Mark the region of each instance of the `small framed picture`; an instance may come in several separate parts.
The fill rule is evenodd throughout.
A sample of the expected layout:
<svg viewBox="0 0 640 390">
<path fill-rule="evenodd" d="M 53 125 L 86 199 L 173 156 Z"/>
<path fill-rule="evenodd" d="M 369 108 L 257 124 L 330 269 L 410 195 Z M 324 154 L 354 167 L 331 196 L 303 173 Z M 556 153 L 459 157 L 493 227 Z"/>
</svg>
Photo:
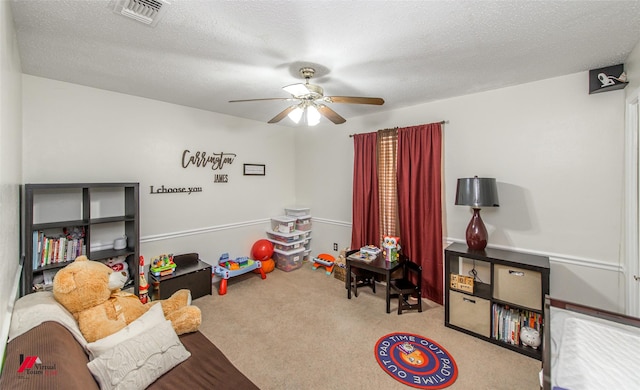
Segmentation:
<svg viewBox="0 0 640 390">
<path fill-rule="evenodd" d="M 243 174 L 246 175 L 251 175 L 264 176 L 266 172 L 266 169 L 264 164 L 243 164 Z"/>
</svg>

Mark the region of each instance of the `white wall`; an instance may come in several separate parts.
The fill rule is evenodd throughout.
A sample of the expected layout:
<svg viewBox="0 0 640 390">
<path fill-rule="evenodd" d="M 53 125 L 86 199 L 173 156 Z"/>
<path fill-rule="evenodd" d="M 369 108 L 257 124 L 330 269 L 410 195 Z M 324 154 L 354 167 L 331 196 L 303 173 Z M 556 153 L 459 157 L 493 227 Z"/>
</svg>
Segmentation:
<svg viewBox="0 0 640 390">
<path fill-rule="evenodd" d="M 638 122 L 640 111 L 638 107 L 638 101 L 640 97 L 640 43 L 638 43 L 632 51 L 625 62 L 625 70 L 630 81 L 625 90 L 626 101 L 627 105 L 626 109 L 625 168 L 625 214 L 624 255 L 627 275 L 624 280 L 628 283 L 627 292 L 627 314 L 640 316 L 640 283 L 635 277 L 640 274 L 640 260 L 638 254 L 638 197 L 638 156 L 640 152 L 638 145 L 638 136 L 640 129 Z"/>
<path fill-rule="evenodd" d="M 347 134 L 447 120 L 444 130 L 444 234 L 449 240 L 462 241 L 470 215 L 468 208 L 453 206 L 456 178 L 475 175 L 497 177 L 502 207 L 483 211 L 483 217 L 490 231 L 490 245 L 549 255 L 552 260 L 551 295 L 622 312 L 625 304 L 619 277 L 622 199 L 624 91 L 588 95 L 587 72 L 347 120 L 344 125 L 323 124 L 314 128 L 294 130 L 135 97 L 24 75 L 24 182 L 97 181 L 141 181 L 142 251 L 146 258 L 165 251 L 180 252 L 195 250 L 212 263 L 225 250 L 234 255 L 248 254 L 249 246 L 261 236 L 270 216 L 281 214 L 283 206 L 295 205 L 311 207 L 314 218 L 312 253 L 330 252 L 334 241 L 342 248 L 349 244 L 351 216 L 352 141 Z M 179 162 L 183 149 L 238 153 L 237 161 L 228 169 L 230 184 L 212 183 L 212 172 L 205 169 L 182 169 Z M 204 193 L 188 195 L 149 195 L 149 187 L 160 186 L 203 186 Z M 267 164 L 267 177 L 242 177 L 242 162 Z"/>
<path fill-rule="evenodd" d="M 637 91 L 640 86 L 640 41 L 632 51 L 627 58 L 624 64 L 625 71 L 628 77 L 629 83 L 625 89 L 627 96 Z"/>
<path fill-rule="evenodd" d="M 490 234 L 489 245 L 549 255 L 552 261 L 551 294 L 558 297 L 620 311 L 624 310 L 624 295 L 619 282 L 623 178 L 624 94 L 622 90 L 588 95 L 588 71 L 570 75 L 483 93 L 454 98 L 349 120 L 342 126 L 327 125 L 296 134 L 297 166 L 296 176 L 297 198 L 313 206 L 312 213 L 328 220 L 314 224 L 314 246 L 330 249 L 333 242 L 348 245 L 350 239 L 352 163 L 353 155 L 352 140 L 347 134 L 373 131 L 384 128 L 408 126 L 447 120 L 444 126 L 444 235 L 448 240 L 464 242 L 464 232 L 471 216 L 469 208 L 454 205 L 456 178 L 478 175 L 497 178 L 501 207 L 483 210 L 482 215 Z"/>
<path fill-rule="evenodd" d="M 23 165 L 25 183 L 140 181 L 141 253 L 147 259 L 163 253 L 199 252 L 203 260 L 215 263 L 222 252 L 229 252 L 231 256 L 249 255 L 252 243 L 263 237 L 270 217 L 283 214 L 283 208 L 295 199 L 292 129 L 255 122 L 162 102 L 32 76 L 23 75 L 24 142 Z M 205 167 L 182 167 L 183 150 L 205 152 L 209 155 L 223 152 L 236 154 L 235 160 L 218 171 Z M 202 187 L 202 193 L 182 194 L 150 194 L 151 185 L 156 189 L 162 187 Z M 243 163 L 266 164 L 266 176 L 243 176 Z M 228 174 L 228 183 L 214 183 L 214 174 Z"/>
<path fill-rule="evenodd" d="M 20 254 L 19 241 L 20 234 L 19 227 L 20 210 L 19 205 L 19 185 L 21 181 L 21 152 L 22 148 L 21 135 L 21 65 L 15 36 L 11 9 L 8 2 L 2 1 L 0 5 L 0 115 L 0 263 L 2 267 L 0 274 L 0 338 L 5 341 L 8 335 L 10 315 L 18 289 L 18 284 Z M 0 343 L 0 361 L 4 356 L 5 342 Z"/>
</svg>

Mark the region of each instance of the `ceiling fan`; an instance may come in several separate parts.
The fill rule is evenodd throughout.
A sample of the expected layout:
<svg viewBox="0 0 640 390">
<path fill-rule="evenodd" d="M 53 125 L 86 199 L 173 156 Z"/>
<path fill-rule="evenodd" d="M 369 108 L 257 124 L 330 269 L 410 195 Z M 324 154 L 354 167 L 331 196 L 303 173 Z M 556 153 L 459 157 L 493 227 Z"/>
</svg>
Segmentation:
<svg viewBox="0 0 640 390">
<path fill-rule="evenodd" d="M 297 102 L 276 115 L 267 123 L 276 123 L 288 116 L 292 120 L 297 124 L 304 115 L 308 126 L 313 126 L 318 124 L 322 115 L 335 124 L 340 124 L 346 122 L 346 119 L 324 104 L 327 103 L 338 103 L 361 104 L 380 105 L 384 104 L 383 98 L 368 97 L 330 96 L 324 96 L 323 90 L 320 86 L 308 83 L 310 79 L 315 73 L 315 69 L 310 67 L 304 67 L 299 70 L 301 76 L 305 79 L 305 83 L 300 83 L 289 85 L 282 88 L 293 97 L 287 98 L 268 98 L 256 99 L 234 100 L 228 101 L 231 103 L 257 101 L 278 100 L 295 101 Z"/>
</svg>

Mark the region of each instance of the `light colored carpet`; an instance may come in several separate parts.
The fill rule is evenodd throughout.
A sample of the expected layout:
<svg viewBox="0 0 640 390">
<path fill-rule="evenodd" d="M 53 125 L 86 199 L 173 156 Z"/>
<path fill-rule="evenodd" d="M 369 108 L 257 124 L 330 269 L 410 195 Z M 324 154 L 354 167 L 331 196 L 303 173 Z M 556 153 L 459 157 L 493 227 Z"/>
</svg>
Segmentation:
<svg viewBox="0 0 640 390">
<path fill-rule="evenodd" d="M 397 301 L 392 301 L 390 315 L 385 312 L 384 285 L 378 284 L 374 295 L 370 288 L 359 289 L 359 297 L 347 300 L 345 284 L 332 276 L 327 276 L 323 269 L 313 270 L 310 263 L 305 263 L 302 268 L 289 272 L 276 269 L 263 280 L 256 274 L 250 273 L 230 279 L 227 294 L 223 296 L 218 295 L 216 283 L 213 295 L 194 300 L 194 304 L 202 309 L 203 321 L 200 330 L 225 353 L 227 357 L 261 389 L 410 389 L 382 371 L 374 357 L 374 346 L 379 338 L 389 333 L 402 332 L 418 334 L 437 342 L 451 354 L 458 366 L 458 379 L 447 389 L 538 390 L 541 365 L 539 361 L 445 327 L 443 307 L 427 300 L 423 301 L 423 312 L 410 311 L 397 315 Z"/>
</svg>

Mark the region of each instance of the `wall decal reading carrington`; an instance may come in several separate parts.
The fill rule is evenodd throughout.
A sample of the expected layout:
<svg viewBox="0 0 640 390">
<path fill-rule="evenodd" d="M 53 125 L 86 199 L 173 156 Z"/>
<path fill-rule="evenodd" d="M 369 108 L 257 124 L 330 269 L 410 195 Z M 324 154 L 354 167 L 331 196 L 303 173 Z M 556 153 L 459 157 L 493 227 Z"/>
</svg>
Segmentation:
<svg viewBox="0 0 640 390">
<path fill-rule="evenodd" d="M 210 164 L 212 170 L 219 170 L 223 168 L 225 164 L 232 164 L 236 156 L 236 153 L 228 153 L 222 152 L 209 155 L 205 152 L 197 152 L 193 156 L 189 150 L 184 150 L 182 158 L 182 167 L 186 168 L 190 165 L 203 168 Z"/>
<path fill-rule="evenodd" d="M 202 192 L 202 187 L 166 187 L 162 185 L 154 190 L 154 186 L 150 186 L 150 194 L 160 194 L 181 193 L 189 195 L 194 192 Z"/>
<path fill-rule="evenodd" d="M 203 168 L 210 164 L 211 170 L 220 170 L 227 164 L 231 165 L 236 157 L 236 153 L 228 153 L 222 152 L 209 155 L 203 151 L 202 152 L 198 151 L 193 154 L 188 150 L 184 150 L 182 156 L 182 167 L 185 169 L 191 165 Z M 228 174 L 214 174 L 214 183 L 228 183 Z"/>
</svg>

